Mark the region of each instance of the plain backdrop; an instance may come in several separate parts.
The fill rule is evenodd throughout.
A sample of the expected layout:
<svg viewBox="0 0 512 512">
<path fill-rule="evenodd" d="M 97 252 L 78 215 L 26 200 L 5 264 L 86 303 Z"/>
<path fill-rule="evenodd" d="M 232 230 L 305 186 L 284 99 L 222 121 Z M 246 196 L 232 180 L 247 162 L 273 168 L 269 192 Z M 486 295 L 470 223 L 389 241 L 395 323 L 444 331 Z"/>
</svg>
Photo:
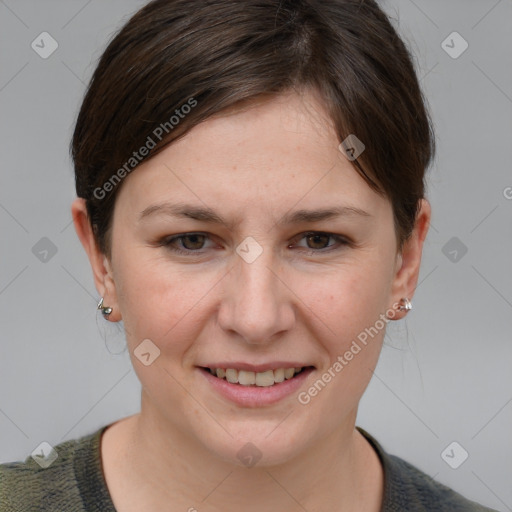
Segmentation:
<svg viewBox="0 0 512 512">
<path fill-rule="evenodd" d="M 437 133 L 438 154 L 428 178 L 428 195 L 433 208 L 432 226 L 426 242 L 419 285 L 414 298 L 414 308 L 405 321 L 391 323 L 376 372 L 361 403 L 357 424 L 375 436 L 387 451 L 400 456 L 467 497 L 504 512 L 512 509 L 512 269 L 512 0 L 388 0 L 381 3 L 413 51 L 424 91 L 429 101 Z M 0 462 L 23 460 L 44 440 L 52 445 L 93 432 L 101 426 L 139 411 L 140 386 L 125 350 L 121 327 L 105 322 L 96 310 L 97 296 L 88 261 L 71 224 L 70 205 L 74 197 L 74 174 L 67 150 L 80 102 L 97 60 L 111 36 L 144 1 L 137 0 L 0 0 L 0 317 L 1 325 L 0 390 Z M 30 45 L 45 38 L 47 51 L 57 43 L 57 49 L 45 59 Z M 449 452 L 452 464 L 460 462 L 467 451 L 468 458 L 455 470 L 444 461 Z"/>
</svg>

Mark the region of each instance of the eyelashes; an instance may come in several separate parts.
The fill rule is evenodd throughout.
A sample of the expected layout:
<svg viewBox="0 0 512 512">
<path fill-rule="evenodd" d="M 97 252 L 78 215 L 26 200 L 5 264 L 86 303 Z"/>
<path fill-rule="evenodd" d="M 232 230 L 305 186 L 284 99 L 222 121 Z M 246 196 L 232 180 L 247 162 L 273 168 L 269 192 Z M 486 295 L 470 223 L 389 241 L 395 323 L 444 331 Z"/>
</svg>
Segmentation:
<svg viewBox="0 0 512 512">
<path fill-rule="evenodd" d="M 204 255 L 206 251 L 204 248 L 204 241 L 211 240 L 207 233 L 196 232 L 192 232 L 164 238 L 159 244 L 175 254 L 190 256 L 195 256 Z M 345 237 L 341 235 L 326 232 L 310 231 L 298 235 L 295 239 L 301 241 L 305 239 L 307 243 L 311 243 L 314 245 L 323 245 L 324 240 L 328 245 L 324 247 L 302 247 L 302 252 L 306 252 L 310 254 L 322 254 L 339 250 L 347 246 L 352 246 L 352 242 Z M 327 243 L 331 238 L 335 241 L 332 245 Z M 287 247 L 291 247 L 292 244 Z"/>
<path fill-rule="evenodd" d="M 181 242 L 183 247 L 183 241 L 192 239 L 193 240 L 199 238 L 201 241 L 201 237 L 204 239 L 208 239 L 207 235 L 200 233 L 188 233 L 176 236 L 171 238 L 163 244 L 170 250 L 176 252 L 180 254 L 184 254 L 195 253 L 201 254 L 205 251 L 200 251 L 192 249 L 184 248 L 186 249 L 179 248 L 174 245 L 177 242 Z M 191 243 L 194 244 L 194 242 Z"/>
</svg>

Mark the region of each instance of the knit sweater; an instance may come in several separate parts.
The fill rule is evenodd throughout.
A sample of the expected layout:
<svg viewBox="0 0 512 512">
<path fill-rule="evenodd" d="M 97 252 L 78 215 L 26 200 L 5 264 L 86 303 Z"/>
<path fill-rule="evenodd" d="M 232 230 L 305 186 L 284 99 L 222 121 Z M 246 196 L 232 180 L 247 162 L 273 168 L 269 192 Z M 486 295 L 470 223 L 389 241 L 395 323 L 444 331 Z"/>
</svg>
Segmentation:
<svg viewBox="0 0 512 512">
<path fill-rule="evenodd" d="M 105 425 L 95 432 L 77 439 L 65 441 L 54 448 L 58 456 L 48 467 L 42 468 L 30 455 L 24 461 L 0 464 L 0 512 L 116 512 L 104 478 L 100 452 L 101 435 L 109 425 Z M 358 426 L 357 428 L 370 443 L 380 458 L 384 471 L 384 493 L 381 512 L 433 512 L 498 512 L 469 500 L 447 487 L 433 480 L 426 474 L 407 462 L 395 456 L 387 454 L 373 437 Z"/>
</svg>

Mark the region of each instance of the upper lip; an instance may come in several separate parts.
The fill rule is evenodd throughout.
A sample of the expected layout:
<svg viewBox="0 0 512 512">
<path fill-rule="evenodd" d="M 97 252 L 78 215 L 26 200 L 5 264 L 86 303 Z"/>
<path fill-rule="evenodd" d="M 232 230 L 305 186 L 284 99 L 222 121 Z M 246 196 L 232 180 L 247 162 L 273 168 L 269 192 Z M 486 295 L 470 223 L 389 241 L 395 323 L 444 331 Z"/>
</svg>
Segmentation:
<svg viewBox="0 0 512 512">
<path fill-rule="evenodd" d="M 251 364 L 244 362 L 235 361 L 233 362 L 225 362 L 211 363 L 204 365 L 199 365 L 202 367 L 216 369 L 220 368 L 225 369 L 234 369 L 248 371 L 252 371 L 256 373 L 283 368 L 295 368 L 299 367 L 303 368 L 311 365 L 295 361 L 275 361 L 259 364 Z"/>
</svg>

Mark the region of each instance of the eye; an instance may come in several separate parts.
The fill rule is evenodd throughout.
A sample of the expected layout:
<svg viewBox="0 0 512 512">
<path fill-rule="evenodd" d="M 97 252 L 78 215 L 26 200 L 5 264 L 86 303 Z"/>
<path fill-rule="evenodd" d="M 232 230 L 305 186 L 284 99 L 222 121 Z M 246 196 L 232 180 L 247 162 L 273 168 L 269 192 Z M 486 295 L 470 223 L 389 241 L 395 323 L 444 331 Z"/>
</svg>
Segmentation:
<svg viewBox="0 0 512 512">
<path fill-rule="evenodd" d="M 176 253 L 181 254 L 201 253 L 205 242 L 209 238 L 206 234 L 200 233 L 187 233 L 180 235 L 174 236 L 163 241 L 162 245 L 166 247 L 170 250 Z M 178 244 L 182 247 L 177 247 L 176 244 Z"/>
<path fill-rule="evenodd" d="M 330 250 L 329 251 L 338 249 L 342 246 L 350 245 L 350 242 L 345 238 L 341 236 L 330 233 L 320 232 L 308 232 L 303 234 L 301 240 L 306 240 L 308 250 L 309 249 L 314 251 L 312 252 L 327 252 L 326 249 Z M 335 243 L 328 245 L 329 239 L 334 239 Z M 334 249 L 330 248 L 334 247 Z"/>
<path fill-rule="evenodd" d="M 203 254 L 206 249 L 205 244 L 210 238 L 206 233 L 185 233 L 163 239 L 160 244 L 175 253 L 190 256 Z M 342 236 L 330 233 L 320 232 L 308 232 L 300 235 L 299 240 L 306 240 L 307 246 L 296 246 L 305 248 L 314 253 L 322 253 L 334 251 L 351 244 L 351 242 Z M 334 239 L 334 243 L 329 244 L 330 239 Z M 287 247 L 292 248 L 293 244 Z"/>
</svg>

